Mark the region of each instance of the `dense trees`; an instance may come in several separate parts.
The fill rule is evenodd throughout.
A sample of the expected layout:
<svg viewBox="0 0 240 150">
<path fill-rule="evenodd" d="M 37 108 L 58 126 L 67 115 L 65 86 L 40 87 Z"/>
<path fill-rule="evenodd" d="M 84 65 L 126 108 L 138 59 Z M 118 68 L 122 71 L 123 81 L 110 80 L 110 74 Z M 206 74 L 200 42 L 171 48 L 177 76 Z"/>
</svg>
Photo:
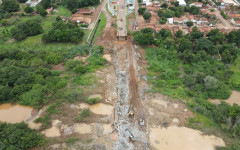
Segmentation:
<svg viewBox="0 0 240 150">
<path fill-rule="evenodd" d="M 42 0 L 40 3 L 41 6 L 45 9 L 49 8 L 50 6 L 51 8 L 51 0 Z"/>
<path fill-rule="evenodd" d="M 202 35 L 204 34 L 198 30 L 197 27 L 193 27 L 192 33 L 184 35 L 181 30 L 176 32 L 174 41 L 171 37 L 171 32 L 163 29 L 155 34 L 153 43 L 159 48 L 146 48 L 146 57 L 149 64 L 148 71 L 148 81 L 153 84 L 152 90 L 178 98 L 190 98 L 188 104 L 192 109 L 194 111 L 206 117 L 213 122 L 217 123 L 222 130 L 220 132 L 226 132 L 229 138 L 236 137 L 237 141 L 240 136 L 240 121 L 239 117 L 240 113 L 240 107 L 236 105 L 231 106 L 228 104 L 223 102 L 218 105 L 213 104 L 206 100 L 209 98 L 216 99 L 227 99 L 231 94 L 231 88 L 240 90 L 240 84 L 239 80 L 240 76 L 239 69 L 240 60 L 238 56 L 240 50 L 236 43 L 239 41 L 235 41 L 239 35 L 239 31 L 233 31 L 226 35 L 225 35 L 217 30 L 213 30 L 208 33 L 206 38 Z M 238 150 L 240 146 L 236 142 L 235 145 L 230 146 L 229 150 Z M 196 124 L 202 125 L 200 120 L 196 120 Z M 194 119 L 189 121 L 194 123 Z M 231 69 L 233 65 L 235 69 Z M 138 39 L 133 39 L 137 42 Z"/>
<path fill-rule="evenodd" d="M 4 46 L 0 48 L 0 89 L 4 92 L 0 92 L 0 103 L 9 102 L 16 102 L 18 99 L 18 102 L 25 105 L 29 105 L 34 107 L 38 107 L 42 104 L 46 102 L 46 90 L 48 93 L 56 88 L 57 83 L 61 81 L 59 76 L 51 72 L 48 68 L 48 64 L 59 64 L 62 60 L 62 55 L 58 52 L 53 53 L 40 50 L 20 50 L 13 46 Z"/>
<path fill-rule="evenodd" d="M 19 3 L 23 3 L 27 2 L 27 0 L 18 0 Z"/>
<path fill-rule="evenodd" d="M 34 10 L 34 9 L 28 5 L 28 6 L 24 8 L 24 12 L 29 14 L 35 11 Z"/>
<path fill-rule="evenodd" d="M 189 27 L 193 26 L 193 22 L 192 21 L 188 21 L 187 20 L 186 25 Z"/>
<path fill-rule="evenodd" d="M 87 6 L 96 5 L 100 3 L 100 1 L 98 0 L 66 0 L 65 2 L 67 7 L 72 11 L 73 11 L 78 8 L 87 7 Z"/>
<path fill-rule="evenodd" d="M 28 35 L 29 36 L 37 35 L 43 32 L 43 29 L 39 22 L 36 20 L 28 20 L 28 21 L 17 24 L 16 26 L 11 29 L 11 33 L 14 38 L 19 41 L 22 40 L 26 39 Z"/>
<path fill-rule="evenodd" d="M 19 4 L 17 4 L 16 0 L 3 0 L 1 6 L 2 7 L 4 11 L 9 12 L 15 12 L 19 10 Z"/>
<path fill-rule="evenodd" d="M 192 96 L 196 96 L 205 98 L 209 97 L 214 98 L 227 99 L 230 95 L 230 89 L 228 83 L 231 77 L 232 73 L 231 74 L 223 63 L 231 63 L 235 61 L 239 52 L 239 48 L 227 43 L 223 44 L 224 39 L 225 39 L 225 35 L 216 29 L 211 31 L 207 34 L 207 38 L 203 36 L 203 33 L 198 30 L 197 27 L 193 27 L 192 32 L 186 35 L 183 35 L 182 31 L 178 31 L 175 35 L 176 39 L 176 47 L 172 38 L 171 32 L 167 30 L 162 29 L 161 31 L 156 33 L 154 39 L 152 33 L 148 32 L 148 33 L 143 32 L 144 31 L 134 33 L 134 39 L 138 44 L 147 45 L 154 44 L 159 47 L 170 49 L 174 47 L 177 51 L 177 55 L 180 60 L 184 63 L 184 72 L 183 83 L 187 89 L 187 93 Z M 229 33 L 226 37 L 231 41 L 235 41 L 239 31 L 235 31 Z M 220 57 L 222 61 L 217 61 Z M 144 37 L 148 36 L 149 38 Z M 231 80 L 231 84 L 233 83 Z"/>
<path fill-rule="evenodd" d="M 133 37 L 136 42 L 141 45 L 150 45 L 154 43 L 154 39 L 152 33 L 153 35 L 153 33 L 152 29 L 148 28 L 144 29 L 140 30 L 142 31 L 138 31 L 133 34 Z"/>
<path fill-rule="evenodd" d="M 48 14 L 46 10 L 41 10 L 39 14 L 40 14 L 40 16 L 44 17 Z"/>
<path fill-rule="evenodd" d="M 144 7 L 140 7 L 138 10 L 139 15 L 143 15 L 146 10 L 146 8 Z"/>
<path fill-rule="evenodd" d="M 46 141 L 46 140 L 43 135 L 39 134 L 34 130 L 28 128 L 28 126 L 24 123 L 12 124 L 0 123 L 0 135 L 1 147 L 2 149 L 11 150 L 24 150 L 37 146 L 39 146 L 45 143 Z"/>
<path fill-rule="evenodd" d="M 149 12 L 145 12 L 143 15 L 144 20 L 148 21 L 151 17 L 151 13 Z"/>
<path fill-rule="evenodd" d="M 43 35 L 42 40 L 45 42 L 73 42 L 77 43 L 83 39 L 84 33 L 80 27 L 75 24 L 71 23 L 65 23 L 61 21 L 59 21 L 54 23 L 52 29 L 47 33 Z"/>
</svg>

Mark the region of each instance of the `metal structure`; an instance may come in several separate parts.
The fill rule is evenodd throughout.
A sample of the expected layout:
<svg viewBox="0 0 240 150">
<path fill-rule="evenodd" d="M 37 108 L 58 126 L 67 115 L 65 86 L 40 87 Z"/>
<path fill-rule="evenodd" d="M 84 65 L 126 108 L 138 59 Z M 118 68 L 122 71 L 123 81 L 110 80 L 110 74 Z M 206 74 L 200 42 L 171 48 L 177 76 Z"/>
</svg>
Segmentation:
<svg viewBox="0 0 240 150">
<path fill-rule="evenodd" d="M 92 47 L 94 38 L 99 25 L 101 21 L 101 20 L 100 18 L 97 22 L 97 25 L 92 38 L 89 44 L 89 58 L 91 56 L 92 52 Z"/>
</svg>

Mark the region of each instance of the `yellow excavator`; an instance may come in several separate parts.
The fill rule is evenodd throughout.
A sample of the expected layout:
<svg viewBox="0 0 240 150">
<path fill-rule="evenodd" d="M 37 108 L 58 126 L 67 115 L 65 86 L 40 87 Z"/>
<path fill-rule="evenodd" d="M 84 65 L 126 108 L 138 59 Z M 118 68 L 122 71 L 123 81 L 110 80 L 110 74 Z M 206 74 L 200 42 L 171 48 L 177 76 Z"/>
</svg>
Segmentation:
<svg viewBox="0 0 240 150">
<path fill-rule="evenodd" d="M 134 117 L 134 114 L 133 105 L 131 105 L 128 113 L 127 116 L 132 117 Z"/>
</svg>

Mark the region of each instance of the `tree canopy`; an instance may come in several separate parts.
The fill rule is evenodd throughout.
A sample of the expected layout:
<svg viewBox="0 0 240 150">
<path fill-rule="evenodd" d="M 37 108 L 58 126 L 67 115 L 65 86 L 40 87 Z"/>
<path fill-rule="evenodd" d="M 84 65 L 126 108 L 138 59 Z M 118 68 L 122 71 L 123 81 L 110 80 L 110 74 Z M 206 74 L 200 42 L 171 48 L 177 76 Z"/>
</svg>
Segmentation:
<svg viewBox="0 0 240 150">
<path fill-rule="evenodd" d="M 39 134 L 34 130 L 28 128 L 27 124 L 23 123 L 11 124 L 4 123 L 0 123 L 0 139 L 2 146 L 1 148 L 8 150 L 24 150 L 38 146 L 42 145 L 47 142 L 46 141 L 46 140 L 42 134 Z"/>
<path fill-rule="evenodd" d="M 32 36 L 37 35 L 43 32 L 43 29 L 40 23 L 36 20 L 30 20 L 20 23 L 19 22 L 16 26 L 11 29 L 12 36 L 17 40 L 19 40 L 17 41 L 23 40 L 27 38 L 27 36 Z"/>
<path fill-rule="evenodd" d="M 50 31 L 46 33 L 42 36 L 42 40 L 47 43 L 52 42 L 72 42 L 77 43 L 81 41 L 84 35 L 84 33 L 81 28 L 77 25 L 72 23 L 65 23 L 62 21 L 58 21 L 54 23 L 52 29 Z"/>
</svg>

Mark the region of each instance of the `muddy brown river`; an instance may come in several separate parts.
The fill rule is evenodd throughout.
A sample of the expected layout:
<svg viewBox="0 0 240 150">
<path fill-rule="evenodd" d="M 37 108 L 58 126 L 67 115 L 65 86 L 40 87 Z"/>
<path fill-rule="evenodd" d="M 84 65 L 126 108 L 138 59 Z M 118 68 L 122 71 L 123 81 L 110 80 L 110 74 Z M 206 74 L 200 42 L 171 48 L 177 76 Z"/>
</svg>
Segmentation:
<svg viewBox="0 0 240 150">
<path fill-rule="evenodd" d="M 170 126 L 172 127 L 164 128 L 151 128 L 150 131 L 150 142 L 152 146 L 159 150 L 215 150 L 216 145 L 217 146 L 225 146 L 225 145 L 224 141 L 220 138 L 210 135 L 212 136 L 205 135 L 200 131 L 184 127 Z"/>
</svg>

